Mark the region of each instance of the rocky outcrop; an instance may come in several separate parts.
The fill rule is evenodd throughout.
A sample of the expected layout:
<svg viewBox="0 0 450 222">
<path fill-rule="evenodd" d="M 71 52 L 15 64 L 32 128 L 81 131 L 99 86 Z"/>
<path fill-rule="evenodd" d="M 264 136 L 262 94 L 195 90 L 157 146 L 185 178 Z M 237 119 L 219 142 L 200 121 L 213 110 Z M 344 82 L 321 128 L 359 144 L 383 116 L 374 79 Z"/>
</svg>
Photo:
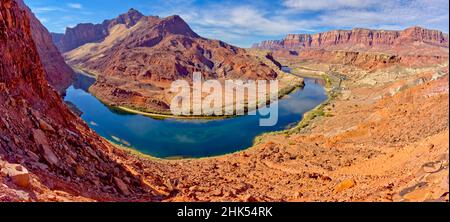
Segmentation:
<svg viewBox="0 0 450 222">
<path fill-rule="evenodd" d="M 253 148 L 220 157 L 166 161 L 132 155 L 109 146 L 66 108 L 57 94 L 48 86 L 32 36 L 26 12 L 18 8 L 15 0 L 2 0 L 0 6 L 0 111 L 0 201 L 150 201 L 310 201 L 443 201 L 448 202 L 449 192 L 448 176 L 449 150 L 449 96 L 448 65 L 425 70 L 399 69 L 394 72 L 377 71 L 361 78 L 359 69 L 354 73 L 341 71 L 350 78 L 343 80 L 343 91 L 319 108 L 301 129 L 296 128 L 275 134 L 265 135 Z M 374 87 L 368 87 L 364 80 L 378 77 L 396 81 L 381 82 Z M 389 61 L 397 58 L 380 56 L 379 61 Z M 163 194 L 166 198 L 152 194 L 156 192 Z M 358 56 L 354 54 L 342 54 L 347 57 Z"/>
<path fill-rule="evenodd" d="M 31 31 L 41 62 L 44 68 L 46 78 L 49 84 L 56 90 L 60 93 L 63 94 L 66 88 L 69 87 L 73 80 L 74 76 L 74 72 L 65 62 L 59 51 L 53 43 L 51 34 L 47 30 L 34 15 L 28 7 L 20 0 L 18 2 L 20 7 L 26 11 L 30 19 Z"/>
<path fill-rule="evenodd" d="M 278 57 L 297 58 L 304 62 L 317 62 L 325 64 L 336 64 L 357 67 L 366 70 L 374 70 L 388 67 L 396 65 L 407 67 L 419 67 L 442 63 L 448 60 L 448 57 L 440 55 L 431 56 L 433 55 L 397 55 L 393 54 L 369 52 L 336 50 L 332 51 L 322 50 L 312 50 L 310 49 L 301 51 L 295 56 L 286 55 L 286 53 L 279 51 L 275 53 Z"/>
<path fill-rule="evenodd" d="M 55 43 L 61 52 L 66 52 L 78 47 L 86 43 L 99 41 L 105 38 L 107 34 L 104 28 L 101 24 L 97 25 L 91 24 L 80 24 L 73 28 L 67 28 L 65 35 L 61 37 L 60 41 Z"/>
<path fill-rule="evenodd" d="M 284 48 L 284 41 L 282 40 L 265 40 L 259 43 L 254 44 L 252 47 L 253 48 L 265 50 L 273 50 L 280 49 Z"/>
<path fill-rule="evenodd" d="M 51 32 L 50 34 L 51 34 L 52 39 L 54 43 L 60 42 L 62 38 L 64 35 L 65 34 L 59 33 L 55 33 Z"/>
<path fill-rule="evenodd" d="M 209 78 L 244 77 L 252 78 L 252 71 L 256 70 L 261 64 L 249 57 L 243 49 L 229 45 L 221 41 L 205 39 L 196 34 L 181 17 L 175 15 L 162 19 L 153 16 L 143 17 L 136 26 L 110 26 L 109 31 L 110 35 L 103 42 L 90 44 L 79 48 L 66 54 L 66 58 L 70 64 L 110 76 L 131 76 L 154 81 L 173 81 L 196 71 L 203 71 Z M 264 78 L 275 78 L 275 71 L 262 67 L 257 74 Z M 98 52 L 87 52 L 95 46 Z"/>
<path fill-rule="evenodd" d="M 4 161 L 0 159 L 0 174 L 2 174 L 5 176 L 9 177 L 14 184 L 22 188 L 27 188 L 29 187 L 31 182 L 30 175 L 27 169 L 22 166 L 18 164 L 12 164 L 5 162 Z"/>
<path fill-rule="evenodd" d="M 38 195 L 42 195 L 43 189 L 63 191 L 74 196 L 82 196 L 99 200 L 127 200 L 129 194 L 138 195 L 144 193 L 144 189 L 139 178 L 135 177 L 112 157 L 112 148 L 93 132 L 88 127 L 81 119 L 77 117 L 66 107 L 57 93 L 49 87 L 45 75 L 45 71 L 41 64 L 40 57 L 34 41 L 28 11 L 20 8 L 16 0 L 2 0 L 0 6 L 0 53 L 2 57 L 0 64 L 0 158 L 10 164 L 18 164 L 22 166 L 2 164 L 2 175 L 0 179 L 0 183 L 8 183 L 8 178 L 18 186 L 33 190 L 40 184 Z M 114 177 L 121 178 L 123 183 L 117 184 Z M 80 168 L 85 169 L 82 174 L 78 173 Z M 33 182 L 29 184 L 30 174 L 33 178 Z M 7 176 L 5 181 L 3 174 Z"/>
<path fill-rule="evenodd" d="M 72 28 L 67 28 L 64 35 L 53 35 L 56 37 L 53 39 L 55 43 L 61 52 L 66 52 L 76 48 L 87 43 L 96 42 L 102 41 L 105 37 L 109 35 L 109 29 L 114 26 L 118 24 L 124 24 L 128 27 L 134 26 L 143 16 L 141 13 L 131 8 L 127 13 L 121 15 L 114 19 L 106 20 L 100 24 L 95 24 L 89 23 L 79 24 Z"/>
<path fill-rule="evenodd" d="M 363 29 L 359 28 L 350 30 L 335 30 L 327 32 L 315 34 L 288 34 L 285 39 L 277 41 L 264 41 L 253 46 L 255 48 L 273 51 L 274 56 L 278 58 L 300 61 L 313 61 L 325 63 L 331 63 L 354 66 L 368 70 L 398 65 L 408 67 L 415 67 L 439 64 L 448 60 L 448 52 L 449 48 L 448 35 L 436 30 L 431 30 L 418 27 L 413 27 L 400 31 L 394 31 Z"/>
<path fill-rule="evenodd" d="M 449 44 L 448 39 L 448 35 L 436 30 L 431 30 L 418 27 L 413 27 L 400 31 L 374 30 L 368 29 L 336 30 L 315 34 L 288 34 L 284 40 L 276 40 L 264 41 L 253 46 L 255 48 L 275 50 L 280 49 L 298 50 L 303 49 L 333 49 L 372 50 L 386 50 L 400 46 L 404 47 L 416 43 L 421 43 L 433 46 L 448 48 Z"/>
<path fill-rule="evenodd" d="M 109 35 L 102 41 L 83 45 L 65 54 L 66 59 L 69 64 L 103 77 L 90 89 L 94 94 L 102 100 L 111 104 L 124 105 L 145 110 L 153 110 L 154 106 L 159 107 L 156 112 L 166 112 L 171 98 L 164 90 L 168 89 L 174 80 L 183 79 L 190 81 L 194 72 L 199 71 L 203 74 L 204 79 L 277 79 L 277 74 L 274 70 L 250 55 L 243 49 L 230 45 L 218 40 L 211 40 L 203 38 L 196 34 L 182 18 L 176 15 L 165 18 L 150 16 L 143 17 L 133 26 L 119 23 L 113 27 L 111 22 L 108 31 Z"/>
</svg>

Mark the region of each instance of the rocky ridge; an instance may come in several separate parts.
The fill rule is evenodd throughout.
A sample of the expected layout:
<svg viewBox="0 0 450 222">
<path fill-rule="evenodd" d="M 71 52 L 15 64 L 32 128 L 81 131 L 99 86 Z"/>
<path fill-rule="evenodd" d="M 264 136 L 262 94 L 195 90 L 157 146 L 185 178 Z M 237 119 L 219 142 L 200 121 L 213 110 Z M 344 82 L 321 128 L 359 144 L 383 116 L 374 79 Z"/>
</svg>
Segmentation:
<svg viewBox="0 0 450 222">
<path fill-rule="evenodd" d="M 66 52 L 76 48 L 87 43 L 94 42 L 102 41 L 105 37 L 109 35 L 109 29 L 114 26 L 118 24 L 123 24 L 129 27 L 133 26 L 144 16 L 139 12 L 133 9 L 131 9 L 126 13 L 118 16 L 116 19 L 106 20 L 100 24 L 96 24 L 88 23 L 79 24 L 72 28 L 67 28 L 65 33 L 61 34 L 53 33 L 53 40 L 61 52 Z"/>
<path fill-rule="evenodd" d="M 153 16 L 142 16 L 138 22 L 125 25 L 120 22 L 114 23 L 109 22 L 108 35 L 102 40 L 85 44 L 64 54 L 68 63 L 73 66 L 97 76 L 97 81 L 89 90 L 103 101 L 111 105 L 127 107 L 140 110 L 160 113 L 168 112 L 169 105 L 173 94 L 169 92 L 170 85 L 173 81 L 183 79 L 191 82 L 194 72 L 201 72 L 204 79 L 216 79 L 220 80 L 231 79 L 253 79 L 270 80 L 278 77 L 277 72 L 241 48 L 230 45 L 218 40 L 212 40 L 204 38 L 195 33 L 181 17 L 176 15 L 165 18 L 161 18 Z M 129 13 L 135 14 L 135 10 L 131 10 L 121 17 L 132 17 Z M 108 21 L 122 21 L 120 18 Z"/>
<path fill-rule="evenodd" d="M 282 40 L 276 40 L 264 41 L 253 46 L 255 48 L 276 50 L 277 49 L 287 49 L 291 50 L 304 49 L 332 49 L 336 50 L 341 49 L 364 50 L 372 49 L 387 50 L 396 46 L 406 46 L 415 43 L 421 43 L 432 46 L 448 48 L 449 44 L 448 35 L 440 31 L 427 29 L 419 27 L 411 27 L 401 31 L 380 30 L 360 29 L 360 28 L 349 30 L 335 30 L 327 32 L 315 34 L 289 34 Z"/>
<path fill-rule="evenodd" d="M 57 48 L 54 44 L 52 39 L 52 35 L 48 31 L 40 22 L 26 5 L 20 0 L 18 2 L 19 6 L 27 12 L 30 20 L 31 30 L 32 35 L 42 64 L 44 68 L 46 78 L 49 84 L 56 90 L 61 94 L 64 94 L 66 88 L 70 86 L 75 74 L 71 67 L 66 64 L 63 58 Z"/>
<path fill-rule="evenodd" d="M 275 40 L 264 41 L 253 46 L 254 48 L 274 51 L 274 56 L 280 59 L 288 59 L 308 61 L 315 60 L 322 62 L 328 60 L 332 63 L 338 63 L 344 65 L 350 65 L 352 63 L 360 68 L 364 67 L 368 70 L 380 67 L 394 66 L 411 67 L 417 67 L 442 63 L 448 60 L 449 43 L 448 39 L 448 35 L 440 31 L 427 29 L 419 27 L 411 27 L 400 31 L 363 29 L 359 28 L 348 30 L 335 30 L 327 32 L 315 34 L 288 34 L 284 40 Z"/>
<path fill-rule="evenodd" d="M 55 193 L 64 193 L 62 200 L 76 200 L 80 199 L 101 200 L 131 200 L 144 193 L 151 199 L 155 198 L 150 188 L 142 184 L 142 180 L 128 171 L 113 154 L 113 148 L 91 130 L 81 119 L 76 116 L 65 106 L 60 97 L 48 84 L 33 37 L 28 11 L 20 7 L 16 0 L 2 0 L 0 7 L 0 53 L 2 57 L 0 64 L 0 164 L 2 173 L 0 177 L 0 200 L 8 201 L 10 197 L 17 201 L 52 200 L 49 196 L 55 197 Z"/>
<path fill-rule="evenodd" d="M 309 113 L 310 120 L 289 131 L 263 136 L 253 147 L 241 152 L 219 157 L 198 159 L 174 160 L 160 160 L 141 156 L 112 147 L 92 131 L 66 108 L 57 94 L 48 86 L 32 36 L 26 12 L 18 8 L 15 0 L 2 0 L 0 6 L 0 68 L 0 161 L 0 201 L 149 201 L 398 201 L 448 201 L 449 194 L 448 175 L 449 103 L 448 62 L 430 67 L 394 69 L 390 67 L 378 68 L 370 72 L 347 65 L 337 65 L 315 60 L 305 63 L 298 60 L 289 60 L 296 63 L 282 64 L 320 73 L 341 73 L 346 77 L 337 87 L 339 92 L 335 98 Z M 369 86 L 367 81 L 377 83 Z"/>
</svg>

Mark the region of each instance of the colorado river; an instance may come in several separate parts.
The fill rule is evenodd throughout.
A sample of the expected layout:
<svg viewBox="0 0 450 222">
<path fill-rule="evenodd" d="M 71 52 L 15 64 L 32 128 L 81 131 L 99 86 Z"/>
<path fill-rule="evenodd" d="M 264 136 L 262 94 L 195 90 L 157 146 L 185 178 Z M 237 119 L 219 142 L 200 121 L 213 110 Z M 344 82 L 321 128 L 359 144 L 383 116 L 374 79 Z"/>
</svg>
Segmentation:
<svg viewBox="0 0 450 222">
<path fill-rule="evenodd" d="M 155 119 L 135 114 L 126 113 L 112 109 L 101 102 L 88 92 L 88 87 L 96 81 L 92 78 L 79 74 L 73 84 L 66 92 L 65 101 L 71 102 L 83 113 L 81 117 L 92 129 L 105 138 L 121 145 L 129 147 L 149 155 L 162 158 L 177 157 L 206 157 L 230 153 L 250 147 L 255 137 L 263 133 L 283 130 L 297 124 L 302 118 L 304 113 L 314 108 L 327 99 L 327 95 L 325 91 L 321 80 L 306 78 L 304 87 L 279 100 L 279 116 L 278 123 L 271 127 L 259 127 L 259 115 L 248 115 L 225 119 L 203 120 L 181 119 Z"/>
</svg>

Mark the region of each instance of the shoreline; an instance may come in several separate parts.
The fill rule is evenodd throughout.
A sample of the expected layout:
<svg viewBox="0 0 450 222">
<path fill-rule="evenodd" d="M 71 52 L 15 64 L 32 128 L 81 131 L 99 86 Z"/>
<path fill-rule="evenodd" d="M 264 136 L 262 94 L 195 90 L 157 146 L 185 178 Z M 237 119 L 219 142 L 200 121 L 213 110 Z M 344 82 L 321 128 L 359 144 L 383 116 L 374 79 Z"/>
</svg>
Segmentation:
<svg viewBox="0 0 450 222">
<path fill-rule="evenodd" d="M 70 66 L 76 74 L 77 73 L 82 74 L 82 75 L 96 79 L 97 79 L 97 76 L 99 75 L 97 75 L 92 72 L 90 72 L 84 69 L 74 66 Z"/>
<path fill-rule="evenodd" d="M 218 120 L 223 119 L 234 118 L 242 116 L 243 115 L 226 115 L 216 116 L 212 115 L 208 116 L 204 115 L 197 116 L 193 115 L 190 116 L 176 115 L 161 113 L 142 111 L 128 107 L 124 106 L 116 106 L 105 103 L 107 106 L 111 107 L 133 114 L 137 114 L 142 115 L 148 117 L 162 118 L 175 119 L 182 119 L 203 120 L 201 119 L 208 120 Z M 301 88 L 304 87 L 304 83 L 302 79 L 302 83 L 300 85 L 296 85 L 282 89 L 282 93 L 278 95 L 278 99 L 282 99 L 286 96 L 287 96 L 296 90 Z M 94 93 L 90 92 L 95 97 L 100 100 Z M 250 112 L 256 110 L 247 110 L 244 112 Z M 245 106 L 244 109 L 248 108 L 249 107 Z M 260 108 L 256 108 L 257 111 Z"/>
<path fill-rule="evenodd" d="M 290 74 L 303 78 L 308 78 L 323 79 L 328 83 L 323 87 L 326 93 L 328 98 L 323 102 L 307 112 L 304 113 L 302 119 L 298 123 L 287 129 L 279 131 L 267 132 L 255 137 L 252 147 L 261 143 L 266 136 L 284 134 L 290 135 L 308 126 L 310 122 L 320 115 L 317 115 L 317 113 L 323 113 L 323 108 L 329 103 L 335 99 L 338 93 L 334 90 L 338 87 L 335 86 L 336 82 L 333 82 L 332 78 L 330 78 L 330 74 L 324 73 L 319 74 L 321 75 L 309 74 L 304 75 L 302 74 L 294 73 L 296 70 L 292 69 Z"/>
<path fill-rule="evenodd" d="M 131 114 L 136 114 L 148 117 L 152 117 L 166 119 L 190 119 L 195 120 L 202 119 L 206 120 L 215 119 L 219 120 L 220 119 L 225 119 L 229 118 L 238 117 L 237 115 L 228 116 L 222 115 L 224 116 L 184 116 L 158 113 L 154 113 L 141 111 L 127 107 L 123 106 L 115 106 L 107 105 L 109 106 Z"/>
<path fill-rule="evenodd" d="M 329 74 L 325 73 L 320 75 L 312 75 L 314 74 L 304 75 L 296 73 L 294 69 L 289 72 L 283 72 L 289 75 L 302 79 L 301 84 L 290 87 L 286 87 L 283 93 L 279 95 L 279 100 L 305 85 L 304 78 L 322 79 L 326 81 L 327 85 L 323 86 L 328 98 L 328 99 L 304 114 L 302 118 L 299 122 L 288 129 L 277 131 L 263 133 L 255 137 L 251 146 L 234 152 L 211 156 L 199 157 L 183 157 L 179 156 L 171 157 L 158 157 L 144 153 L 131 146 L 125 146 L 105 138 L 108 142 L 114 146 L 140 158 L 143 158 L 155 160 L 170 161 L 191 160 L 210 159 L 223 157 L 251 149 L 260 143 L 265 136 L 287 133 L 287 134 L 291 134 L 295 132 L 295 130 L 305 128 L 301 126 L 315 119 L 307 117 L 312 115 L 331 101 L 336 96 L 333 96 L 334 92 L 332 92 L 334 88 L 333 83 L 327 84 L 332 81 Z M 238 115 L 228 116 L 178 116 L 167 114 L 145 112 L 123 106 L 113 106 L 106 103 L 90 92 L 94 97 L 107 106 L 113 109 L 117 109 L 128 113 L 141 115 L 152 118 L 167 119 L 187 119 L 194 120 L 198 119 L 209 120 L 216 120 L 239 117 Z M 77 70 L 81 71 L 80 74 L 95 78 L 96 77 L 82 70 L 78 69 Z"/>
<path fill-rule="evenodd" d="M 180 156 L 168 157 L 158 157 L 148 154 L 142 152 L 132 147 L 132 146 L 128 147 L 124 146 L 113 141 L 108 140 L 111 144 L 118 148 L 123 150 L 128 153 L 137 157 L 137 158 L 141 158 L 153 160 L 167 161 L 171 162 L 189 160 L 205 160 L 225 157 L 231 155 L 248 150 L 252 149 L 262 141 L 264 137 L 272 135 L 287 133 L 288 135 L 296 132 L 297 129 L 302 129 L 301 125 L 308 123 L 314 120 L 314 118 L 307 118 L 307 116 L 313 114 L 330 102 L 337 96 L 332 91 L 333 87 L 328 88 L 324 86 L 324 90 L 326 91 L 328 99 L 304 114 L 302 119 L 299 122 L 288 129 L 263 133 L 255 137 L 251 146 L 237 151 L 218 155 L 201 157 L 184 157 Z M 323 75 L 317 76 L 309 75 L 308 77 L 304 76 L 302 77 L 297 74 L 297 77 L 306 78 L 325 79 L 330 77 Z M 296 75 L 295 73 L 291 75 Z"/>
<path fill-rule="evenodd" d="M 205 115 L 195 116 L 193 115 L 189 116 L 177 115 L 173 115 L 168 113 L 164 113 L 148 111 L 142 111 L 135 108 L 129 107 L 122 105 L 112 105 L 108 102 L 101 99 L 89 90 L 89 93 L 108 107 L 132 114 L 140 115 L 152 118 L 171 119 L 182 119 L 203 120 L 201 119 L 208 120 L 218 120 L 222 119 L 233 118 L 241 116 L 242 115 L 222 115 L 218 116 L 212 115 L 207 116 Z M 282 88 L 279 92 L 278 99 L 281 99 L 286 96 L 298 89 L 304 87 L 304 78 L 295 74 L 283 72 L 287 75 L 296 76 L 294 77 L 299 78 L 299 81 L 295 84 Z M 97 75 L 93 73 L 83 69 L 75 66 L 71 66 L 75 72 L 85 76 L 97 79 Z M 247 110 L 246 112 L 255 111 L 253 110 Z M 245 109 L 249 108 L 246 105 L 244 108 Z M 255 109 L 258 110 L 258 108 Z"/>
</svg>

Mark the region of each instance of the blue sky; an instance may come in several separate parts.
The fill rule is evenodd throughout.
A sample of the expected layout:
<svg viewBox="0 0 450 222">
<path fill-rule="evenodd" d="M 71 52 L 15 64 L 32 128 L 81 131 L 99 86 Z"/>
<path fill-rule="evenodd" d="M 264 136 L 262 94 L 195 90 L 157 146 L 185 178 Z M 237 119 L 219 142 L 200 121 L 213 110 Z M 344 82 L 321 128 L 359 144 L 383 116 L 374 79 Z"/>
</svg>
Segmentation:
<svg viewBox="0 0 450 222">
<path fill-rule="evenodd" d="M 63 33 L 66 27 L 71 27 L 79 23 L 99 23 L 106 19 L 113 18 L 131 8 L 135 8 L 146 15 L 157 15 L 162 17 L 177 14 L 184 18 L 197 33 L 208 38 L 219 39 L 243 47 L 249 47 L 253 43 L 269 39 L 280 39 L 289 33 L 312 33 L 335 29 L 350 29 L 356 27 L 383 29 L 401 29 L 416 25 L 448 32 L 449 20 L 449 0 L 308 0 L 218 0 L 214 1 L 198 0 L 62 0 L 24 0 L 27 4 L 47 28 L 52 32 Z"/>
</svg>

